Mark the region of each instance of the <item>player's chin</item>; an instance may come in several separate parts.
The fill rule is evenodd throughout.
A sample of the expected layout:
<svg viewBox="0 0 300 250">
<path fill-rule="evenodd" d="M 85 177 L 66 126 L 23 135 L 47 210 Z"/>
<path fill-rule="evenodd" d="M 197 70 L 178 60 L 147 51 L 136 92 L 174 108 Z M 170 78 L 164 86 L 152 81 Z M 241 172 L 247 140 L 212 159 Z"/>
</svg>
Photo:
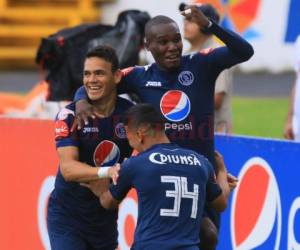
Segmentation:
<svg viewBox="0 0 300 250">
<path fill-rule="evenodd" d="M 165 63 L 165 68 L 169 70 L 175 70 L 179 68 L 180 66 L 180 60 L 166 60 Z"/>
<path fill-rule="evenodd" d="M 95 94 L 97 93 L 90 94 L 92 93 L 88 93 L 88 98 L 92 101 L 96 101 L 102 98 L 103 94 L 102 96 L 102 92 L 101 94 L 99 93 Z"/>
</svg>

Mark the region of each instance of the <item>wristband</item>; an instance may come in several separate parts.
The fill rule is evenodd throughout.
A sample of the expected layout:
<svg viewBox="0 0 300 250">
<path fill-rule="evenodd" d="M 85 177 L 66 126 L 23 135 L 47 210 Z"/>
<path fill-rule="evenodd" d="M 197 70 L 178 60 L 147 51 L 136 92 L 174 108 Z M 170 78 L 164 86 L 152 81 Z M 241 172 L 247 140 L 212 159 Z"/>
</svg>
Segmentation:
<svg viewBox="0 0 300 250">
<path fill-rule="evenodd" d="M 97 174 L 99 178 L 100 179 L 105 178 L 109 178 L 109 174 L 108 172 L 110 167 L 100 167 L 97 173 Z"/>
</svg>

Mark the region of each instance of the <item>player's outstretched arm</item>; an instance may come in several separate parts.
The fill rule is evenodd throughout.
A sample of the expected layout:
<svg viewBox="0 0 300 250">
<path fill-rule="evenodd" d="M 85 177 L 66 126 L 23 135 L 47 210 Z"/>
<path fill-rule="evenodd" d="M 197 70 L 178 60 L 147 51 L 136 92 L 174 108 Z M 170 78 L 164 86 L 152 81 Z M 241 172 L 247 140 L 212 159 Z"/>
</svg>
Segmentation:
<svg viewBox="0 0 300 250">
<path fill-rule="evenodd" d="M 60 170 L 63 176 L 66 181 L 80 182 L 86 182 L 98 180 L 102 178 L 108 178 L 112 176 L 110 171 L 108 167 L 104 168 L 98 167 L 93 167 L 85 163 L 79 162 L 79 157 L 78 148 L 74 146 L 67 146 L 65 147 L 59 147 L 57 150 L 59 158 Z"/>
</svg>

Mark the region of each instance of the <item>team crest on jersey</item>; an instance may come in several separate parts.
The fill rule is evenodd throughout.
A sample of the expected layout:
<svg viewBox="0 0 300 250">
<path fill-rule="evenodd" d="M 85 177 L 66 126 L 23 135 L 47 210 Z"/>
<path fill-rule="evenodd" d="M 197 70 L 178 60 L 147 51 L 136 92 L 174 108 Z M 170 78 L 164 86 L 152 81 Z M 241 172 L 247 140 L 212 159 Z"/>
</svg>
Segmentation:
<svg viewBox="0 0 300 250">
<path fill-rule="evenodd" d="M 99 143 L 94 152 L 94 160 L 95 166 L 112 166 L 118 162 L 120 157 L 120 151 L 118 146 L 113 142 L 108 140 L 105 140 L 100 143 Z"/>
<path fill-rule="evenodd" d="M 189 86 L 193 83 L 194 79 L 194 76 L 192 72 L 190 71 L 184 71 L 180 73 L 178 77 L 178 81 L 183 85 L 185 86 Z"/>
<path fill-rule="evenodd" d="M 65 121 L 59 120 L 58 119 L 55 123 L 55 139 L 64 138 L 68 136 L 69 134 L 69 130 L 68 126 Z"/>
<path fill-rule="evenodd" d="M 191 107 L 190 101 L 188 97 L 184 92 L 177 90 L 171 90 L 167 92 L 166 92 L 161 99 L 160 103 L 160 107 L 161 111 L 165 118 L 169 120 L 169 121 L 178 122 L 183 120 L 189 115 Z"/>
<path fill-rule="evenodd" d="M 60 120 L 65 120 L 68 116 L 70 114 L 74 116 L 74 111 L 71 110 L 66 108 L 63 108 L 58 114 L 57 119 Z"/>
<path fill-rule="evenodd" d="M 125 139 L 127 136 L 126 137 L 126 132 L 125 127 L 123 123 L 118 123 L 115 127 L 115 133 L 117 137 L 121 139 Z"/>
</svg>

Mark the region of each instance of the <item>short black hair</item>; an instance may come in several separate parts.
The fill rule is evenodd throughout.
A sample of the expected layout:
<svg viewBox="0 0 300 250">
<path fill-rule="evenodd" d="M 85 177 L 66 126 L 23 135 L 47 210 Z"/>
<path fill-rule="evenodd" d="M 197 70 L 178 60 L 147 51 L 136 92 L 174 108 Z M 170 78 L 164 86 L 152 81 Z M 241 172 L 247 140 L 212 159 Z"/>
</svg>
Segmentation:
<svg viewBox="0 0 300 250">
<path fill-rule="evenodd" d="M 137 128 L 142 125 L 149 125 L 151 129 L 159 130 L 160 131 L 164 131 L 164 125 L 165 121 L 160 113 L 155 109 L 153 105 L 146 103 L 142 103 L 144 104 L 138 104 L 134 106 L 133 106 L 126 111 L 124 115 L 124 124 L 127 126 L 131 126 L 135 128 Z"/>
<path fill-rule="evenodd" d="M 145 28 L 145 35 L 147 39 L 152 27 L 157 25 L 164 24 L 175 23 L 177 26 L 177 24 L 174 20 L 169 17 L 163 15 L 159 15 L 152 18 L 146 23 Z"/>
<path fill-rule="evenodd" d="M 86 58 L 97 57 L 105 60 L 106 61 L 111 63 L 112 71 L 113 72 L 115 72 L 118 68 L 119 70 L 119 62 L 115 49 L 112 48 L 112 47 L 105 45 L 99 45 L 91 50 L 86 54 Z"/>
</svg>

